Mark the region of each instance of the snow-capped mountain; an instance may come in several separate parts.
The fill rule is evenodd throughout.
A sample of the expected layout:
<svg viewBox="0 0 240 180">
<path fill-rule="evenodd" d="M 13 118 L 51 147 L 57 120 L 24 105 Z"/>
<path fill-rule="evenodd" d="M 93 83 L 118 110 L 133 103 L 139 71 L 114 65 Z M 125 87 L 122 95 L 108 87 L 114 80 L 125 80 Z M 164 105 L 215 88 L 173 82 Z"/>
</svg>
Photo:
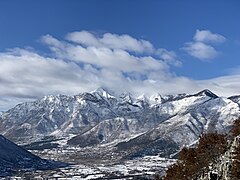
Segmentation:
<svg viewBox="0 0 240 180">
<path fill-rule="evenodd" d="M 213 132 L 223 133 L 227 133 L 230 129 L 233 122 L 235 120 L 239 117 L 240 113 L 239 105 L 226 98 L 218 98 L 214 99 L 209 99 L 193 106 L 189 106 L 185 109 L 156 126 L 155 128 L 147 132 L 141 136 L 137 137 L 126 142 L 123 142 L 118 145 L 120 149 L 127 146 L 127 149 L 134 149 L 131 151 L 131 155 L 134 156 L 138 154 L 163 154 L 164 156 L 173 154 L 176 150 L 182 148 L 180 147 L 189 146 L 197 141 L 202 133 Z M 141 146 L 142 142 L 148 142 L 143 146 Z"/>
<path fill-rule="evenodd" d="M 18 105 L 0 115 L 1 122 L 0 129 L 0 133 L 15 141 L 30 139 L 35 141 L 46 136 L 54 136 L 57 138 L 61 138 L 70 134 L 76 136 L 68 141 L 68 145 L 76 145 L 83 147 L 109 143 L 115 144 L 119 151 L 128 149 L 131 156 L 139 154 L 159 153 L 171 155 L 177 149 L 183 146 L 187 146 L 197 141 L 201 133 L 216 131 L 222 133 L 227 132 L 232 124 L 233 120 L 237 119 L 240 115 L 240 110 L 239 108 L 240 100 L 239 96 L 233 96 L 229 98 L 219 97 L 210 91 L 205 90 L 193 95 L 186 94 L 170 95 L 164 95 L 156 94 L 149 97 L 144 96 L 135 97 L 128 93 L 123 93 L 119 96 L 115 96 L 101 88 L 92 92 L 79 94 L 74 96 L 59 95 L 55 96 L 47 96 L 34 102 L 29 102 Z"/>
<path fill-rule="evenodd" d="M 0 177 L 11 175 L 15 173 L 16 171 L 26 169 L 30 170 L 29 169 L 33 170 L 36 169 L 45 170 L 63 166 L 65 164 L 61 163 L 44 160 L 37 156 L 20 147 L 7 139 L 4 136 L 0 135 Z"/>
</svg>

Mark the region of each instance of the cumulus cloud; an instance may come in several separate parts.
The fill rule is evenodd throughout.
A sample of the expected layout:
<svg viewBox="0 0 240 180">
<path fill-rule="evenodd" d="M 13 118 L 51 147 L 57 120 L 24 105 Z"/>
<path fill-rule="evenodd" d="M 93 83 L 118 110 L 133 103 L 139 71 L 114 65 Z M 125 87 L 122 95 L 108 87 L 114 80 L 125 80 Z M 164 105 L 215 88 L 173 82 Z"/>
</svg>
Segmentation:
<svg viewBox="0 0 240 180">
<path fill-rule="evenodd" d="M 190 43 L 186 43 L 186 45 L 184 49 L 188 54 L 194 57 L 202 60 L 206 60 L 215 58 L 218 54 L 218 52 L 211 46 L 201 42 L 188 42 Z"/>
<path fill-rule="evenodd" d="M 190 55 L 198 59 L 203 60 L 207 60 L 215 58 L 220 53 L 213 47 L 214 46 L 209 44 L 214 43 L 221 43 L 225 41 L 226 39 L 225 37 L 219 34 L 215 34 L 208 30 L 196 30 L 196 32 L 193 38 L 193 41 L 191 42 L 187 42 L 183 48 L 183 50 L 187 52 Z"/>
<path fill-rule="evenodd" d="M 196 30 L 196 31 L 195 35 L 193 39 L 198 42 L 202 42 L 209 43 L 213 42 L 218 43 L 224 42 L 226 38 L 223 36 L 219 34 L 212 33 L 211 31 L 207 30 Z"/>
<path fill-rule="evenodd" d="M 104 47 L 100 47 L 90 46 L 84 47 L 80 45 L 76 45 L 67 43 L 63 43 L 59 45 L 61 42 L 48 35 L 43 37 L 45 43 L 50 45 L 51 50 L 55 53 L 57 57 L 67 59 L 71 61 L 82 63 L 87 63 L 95 66 L 99 68 L 110 68 L 121 71 L 126 72 L 136 71 L 137 72 L 143 72 L 149 70 L 156 70 L 165 69 L 167 65 L 165 62 L 156 59 L 150 56 L 142 56 L 138 57 L 133 55 L 128 52 L 121 49 L 112 49 Z"/>
<path fill-rule="evenodd" d="M 122 35 L 113 34 L 109 33 L 106 33 L 99 37 L 87 31 L 81 31 L 79 32 L 75 32 L 69 33 L 66 37 L 66 39 L 72 42 L 79 43 L 79 44 L 87 46 L 102 47 L 113 49 L 119 49 L 141 53 L 151 53 L 155 50 L 154 49 L 153 45 L 148 41 L 140 39 L 139 40 L 132 37 L 126 34 Z"/>
<path fill-rule="evenodd" d="M 20 49 L 15 49 L 10 52 L 4 53 L 0 53 L 0 88 L 0 96 L 9 96 L 23 98 L 35 98 L 47 94 L 51 93 L 55 94 L 60 92 L 71 93 L 77 89 L 82 90 L 81 86 L 77 86 L 76 81 L 81 80 L 80 84 L 88 86 L 92 84 L 89 83 L 89 78 L 85 78 L 88 74 L 73 63 L 67 63 L 62 60 L 58 59 L 49 58 L 41 56 L 35 53 Z M 68 86 L 72 88 L 68 88 Z"/>
<path fill-rule="evenodd" d="M 132 52 L 140 54 L 145 54 L 150 56 L 154 55 L 158 56 L 161 60 L 163 60 L 168 64 L 179 66 L 181 65 L 181 62 L 173 51 L 169 51 L 163 48 L 158 49 L 153 46 L 151 42 L 142 39 L 138 39 L 134 38 L 129 35 L 126 34 L 120 35 L 109 33 L 105 33 L 102 35 L 97 35 L 93 33 L 86 31 L 79 31 L 81 32 L 76 32 L 68 33 L 66 37 L 66 40 L 81 45 L 77 47 L 81 47 L 84 48 L 88 47 L 89 49 L 94 48 L 98 50 L 106 50 L 106 49 L 110 51 L 116 52 L 116 50 L 122 50 L 122 52 L 126 52 L 131 54 Z M 43 36 L 43 40 L 48 43 L 49 41 L 52 45 L 54 44 L 50 41 L 56 41 L 50 39 L 54 38 L 48 35 L 47 36 Z M 55 43 L 56 47 L 57 43 Z"/>
</svg>

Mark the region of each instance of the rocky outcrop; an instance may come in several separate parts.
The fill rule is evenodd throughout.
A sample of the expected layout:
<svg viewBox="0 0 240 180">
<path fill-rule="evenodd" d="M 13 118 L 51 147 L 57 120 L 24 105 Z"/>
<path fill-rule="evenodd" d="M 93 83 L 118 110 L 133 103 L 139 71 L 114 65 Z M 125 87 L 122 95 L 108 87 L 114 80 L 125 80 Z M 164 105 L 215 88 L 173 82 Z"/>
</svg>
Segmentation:
<svg viewBox="0 0 240 180">
<path fill-rule="evenodd" d="M 234 162 L 239 160 L 234 157 L 237 155 L 235 154 L 240 152 L 235 152 L 240 145 L 240 136 L 238 136 L 234 138 L 234 140 L 229 143 L 229 147 L 227 151 L 222 155 L 221 155 L 216 163 L 210 164 L 209 168 L 210 170 L 206 172 L 199 177 L 197 178 L 200 180 L 237 180 L 238 178 L 234 176 L 233 170 Z"/>
</svg>

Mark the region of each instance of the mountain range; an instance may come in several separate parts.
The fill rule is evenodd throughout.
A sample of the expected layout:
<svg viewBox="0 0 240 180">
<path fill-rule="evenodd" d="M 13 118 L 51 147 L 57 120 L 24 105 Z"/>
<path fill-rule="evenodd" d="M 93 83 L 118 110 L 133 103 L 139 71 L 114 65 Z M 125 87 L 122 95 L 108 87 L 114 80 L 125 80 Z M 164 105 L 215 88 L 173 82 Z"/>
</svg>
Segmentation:
<svg viewBox="0 0 240 180">
<path fill-rule="evenodd" d="M 208 90 L 204 90 L 198 93 L 190 95 L 191 94 L 165 95 L 155 94 L 147 97 L 143 95 L 138 97 L 133 96 L 129 93 L 123 93 L 117 96 L 112 94 L 101 88 L 94 91 L 83 93 L 74 96 L 60 95 L 50 95 L 36 101 L 19 104 L 0 115 L 0 133 L 15 142 L 24 144 L 32 142 L 33 143 L 45 140 L 49 137 L 52 139 L 61 139 L 66 137 L 70 140 L 66 143 L 70 146 L 88 147 L 108 144 L 112 144 L 119 151 L 127 151 L 127 157 L 131 157 L 153 154 L 157 154 L 168 157 L 171 156 L 184 146 L 190 146 L 197 142 L 200 135 L 204 132 L 210 132 L 227 133 L 231 127 L 233 121 L 240 116 L 240 96 L 220 97 Z"/>
</svg>

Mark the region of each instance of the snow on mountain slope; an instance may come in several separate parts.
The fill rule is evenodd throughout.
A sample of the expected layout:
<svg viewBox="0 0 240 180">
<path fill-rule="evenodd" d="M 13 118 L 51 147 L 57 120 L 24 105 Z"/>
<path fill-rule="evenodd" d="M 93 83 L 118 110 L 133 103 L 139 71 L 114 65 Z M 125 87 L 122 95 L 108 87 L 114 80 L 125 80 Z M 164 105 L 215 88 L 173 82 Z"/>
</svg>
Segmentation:
<svg viewBox="0 0 240 180">
<path fill-rule="evenodd" d="M 172 143 L 171 147 L 175 146 L 175 150 L 168 151 L 174 153 L 178 151 L 181 147 L 188 146 L 197 141 L 202 133 L 210 132 L 227 133 L 230 129 L 233 121 L 240 117 L 240 110 L 238 104 L 226 98 L 214 98 L 201 103 L 198 103 L 194 106 L 189 106 L 185 108 L 178 112 L 178 114 L 172 117 L 161 123 L 155 128 L 138 137 L 127 142 L 122 143 L 117 146 L 120 150 L 123 146 L 128 148 L 133 156 L 137 155 L 146 155 L 152 152 L 152 148 L 156 146 L 156 143 L 161 142 L 162 145 L 157 144 L 157 154 L 162 154 L 166 156 L 165 149 L 168 148 L 168 143 Z M 139 148 L 139 144 L 143 144 L 141 143 L 146 142 L 144 146 Z M 166 154 L 170 157 L 171 153 Z M 162 144 L 165 143 L 166 145 Z"/>
<path fill-rule="evenodd" d="M 32 139 L 36 141 L 46 136 L 56 136 L 57 139 L 67 135 L 76 135 L 68 143 L 74 145 L 78 145 L 82 147 L 114 142 L 124 142 L 118 146 L 127 147 L 136 149 L 130 153 L 140 152 L 144 150 L 139 143 L 143 142 L 149 148 L 153 147 L 158 148 L 162 152 L 165 147 L 162 143 L 166 143 L 171 152 L 185 145 L 189 145 L 198 139 L 199 135 L 203 132 L 217 131 L 220 132 L 227 132 L 233 120 L 240 116 L 239 103 L 238 97 L 230 98 L 219 97 L 207 89 L 196 94 L 190 95 L 186 94 L 170 95 L 163 96 L 158 94 L 147 97 L 143 95 L 139 97 L 135 97 L 128 93 L 123 93 L 119 96 L 115 96 L 103 89 L 98 89 L 94 91 L 73 96 L 58 95 L 56 96 L 47 96 L 34 102 L 20 104 L 15 107 L 0 115 L 1 122 L 0 127 L 0 133 L 15 141 L 26 140 Z M 145 151 L 150 151 L 147 147 Z"/>
<path fill-rule="evenodd" d="M 56 95 L 58 96 L 47 96 L 42 99 L 33 102 L 20 104 L 4 113 L 1 115 L 2 122 L 0 126 L 0 132 L 8 137 L 12 138 L 19 137 L 31 137 L 36 136 L 40 137 L 42 136 L 49 135 L 55 131 L 60 131 L 60 133 L 78 133 L 83 132 L 89 129 L 97 124 L 103 119 L 111 118 L 112 117 L 116 117 L 115 112 L 112 111 L 111 106 L 111 98 L 105 99 L 90 93 L 83 93 L 83 94 L 72 96 Z"/>
<path fill-rule="evenodd" d="M 86 146 L 95 145 L 99 143 L 104 143 L 113 141 L 117 139 L 120 140 L 128 139 L 131 135 L 135 134 L 139 134 L 150 130 L 166 120 L 179 113 L 184 112 L 192 106 L 196 106 L 207 101 L 211 99 L 210 97 L 206 96 L 196 96 L 182 97 L 180 98 L 178 97 L 179 100 L 169 101 L 165 101 L 165 103 L 159 103 L 149 104 L 142 110 L 135 113 L 133 109 L 130 114 L 124 116 L 124 118 L 118 118 L 108 119 L 101 122 L 96 126 L 87 132 L 79 135 L 68 142 L 71 144 L 78 144 L 83 147 Z"/>
<path fill-rule="evenodd" d="M 121 141 L 130 137 L 133 135 L 141 132 L 141 130 L 139 126 L 139 122 L 135 119 L 113 118 L 115 119 L 111 119 L 105 120 L 100 123 L 87 132 L 77 136 L 73 138 L 69 141 L 69 144 L 78 145 L 82 147 L 96 145 L 100 143 L 108 143 L 117 140 Z"/>
</svg>

